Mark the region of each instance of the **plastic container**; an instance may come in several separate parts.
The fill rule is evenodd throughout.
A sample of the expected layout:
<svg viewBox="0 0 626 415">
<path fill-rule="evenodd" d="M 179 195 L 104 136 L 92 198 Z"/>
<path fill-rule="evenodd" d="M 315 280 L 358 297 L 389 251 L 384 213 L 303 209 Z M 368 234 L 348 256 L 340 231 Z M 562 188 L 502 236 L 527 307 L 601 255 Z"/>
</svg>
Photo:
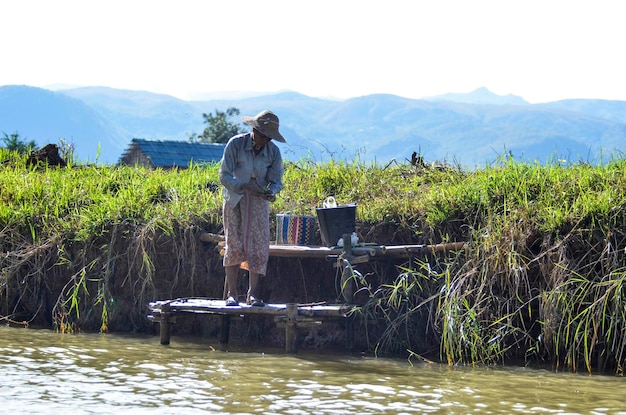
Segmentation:
<svg viewBox="0 0 626 415">
<path fill-rule="evenodd" d="M 316 212 L 322 241 L 323 245 L 328 247 L 337 246 L 339 241 L 343 236 L 343 234 L 351 234 L 355 232 L 356 222 L 356 204 L 350 204 L 327 208 L 316 208 Z"/>
</svg>

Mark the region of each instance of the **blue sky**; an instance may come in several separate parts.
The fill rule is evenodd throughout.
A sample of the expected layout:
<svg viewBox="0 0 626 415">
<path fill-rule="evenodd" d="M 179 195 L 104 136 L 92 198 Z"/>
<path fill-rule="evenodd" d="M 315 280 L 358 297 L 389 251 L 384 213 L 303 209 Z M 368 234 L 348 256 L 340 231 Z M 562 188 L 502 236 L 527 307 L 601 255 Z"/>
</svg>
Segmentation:
<svg viewBox="0 0 626 415">
<path fill-rule="evenodd" d="M 327 0 L 308 1 L 208 0 L 109 0 L 105 1 L 33 0 L 0 2 L 2 26 L 0 85 L 21 84 L 51 88 L 56 85 L 99 86 L 167 93 L 187 100 L 225 91 L 266 92 L 292 90 L 312 96 L 345 98 L 376 93 L 387 93 L 413 98 L 470 91 L 483 86 L 500 95 L 513 94 L 535 103 L 571 98 L 585 98 L 626 100 L 625 64 L 622 41 L 626 38 L 622 1 L 502 0 L 379 1 Z"/>
</svg>

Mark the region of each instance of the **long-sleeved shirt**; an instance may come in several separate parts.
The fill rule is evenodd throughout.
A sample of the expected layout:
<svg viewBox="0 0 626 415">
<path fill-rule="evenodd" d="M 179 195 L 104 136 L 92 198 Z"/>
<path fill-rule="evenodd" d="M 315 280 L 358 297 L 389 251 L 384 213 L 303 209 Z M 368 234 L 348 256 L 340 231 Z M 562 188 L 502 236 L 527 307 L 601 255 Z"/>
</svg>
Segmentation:
<svg viewBox="0 0 626 415">
<path fill-rule="evenodd" d="M 261 189 L 267 188 L 276 195 L 283 187 L 283 181 L 284 167 L 279 147 L 271 141 L 266 144 L 258 154 L 254 153 L 251 133 L 244 133 L 231 138 L 226 145 L 219 169 L 219 180 L 224 187 L 223 194 L 225 202 L 234 208 L 239 202 L 243 196 L 242 185 L 254 178 Z"/>
</svg>

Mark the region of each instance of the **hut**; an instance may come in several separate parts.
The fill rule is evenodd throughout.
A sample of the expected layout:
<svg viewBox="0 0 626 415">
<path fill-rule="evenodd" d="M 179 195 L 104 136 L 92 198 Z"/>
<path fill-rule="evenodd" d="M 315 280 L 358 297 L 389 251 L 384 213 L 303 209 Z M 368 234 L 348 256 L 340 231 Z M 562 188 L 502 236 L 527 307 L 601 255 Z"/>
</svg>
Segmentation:
<svg viewBox="0 0 626 415">
<path fill-rule="evenodd" d="M 217 143 L 202 143 L 185 141 L 169 140 L 168 141 L 133 138 L 129 146 L 124 152 L 119 160 L 118 165 L 142 166 L 152 168 L 186 168 L 192 163 L 199 163 L 216 162 L 220 160 L 223 154 L 225 144 Z"/>
</svg>

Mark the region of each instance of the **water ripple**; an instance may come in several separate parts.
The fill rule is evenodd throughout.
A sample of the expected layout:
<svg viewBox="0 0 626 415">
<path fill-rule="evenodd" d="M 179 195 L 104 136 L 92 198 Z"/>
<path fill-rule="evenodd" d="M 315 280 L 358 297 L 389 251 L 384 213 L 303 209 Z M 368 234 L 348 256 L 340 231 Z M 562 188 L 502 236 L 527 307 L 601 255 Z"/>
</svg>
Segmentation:
<svg viewBox="0 0 626 415">
<path fill-rule="evenodd" d="M 436 364 L 412 366 L 403 361 L 345 356 L 287 355 L 280 352 L 226 351 L 197 342 L 181 341 L 169 347 L 159 346 L 158 338 L 111 335 L 62 335 L 48 331 L 2 328 L 0 332 L 0 407 L 2 412 L 16 414 L 97 414 L 119 412 L 134 414 L 210 413 L 215 414 L 385 414 L 446 413 L 455 414 L 476 413 L 565 414 L 626 414 L 626 401 L 622 400 L 623 379 L 607 376 L 587 376 L 526 369 L 453 368 Z"/>
</svg>

